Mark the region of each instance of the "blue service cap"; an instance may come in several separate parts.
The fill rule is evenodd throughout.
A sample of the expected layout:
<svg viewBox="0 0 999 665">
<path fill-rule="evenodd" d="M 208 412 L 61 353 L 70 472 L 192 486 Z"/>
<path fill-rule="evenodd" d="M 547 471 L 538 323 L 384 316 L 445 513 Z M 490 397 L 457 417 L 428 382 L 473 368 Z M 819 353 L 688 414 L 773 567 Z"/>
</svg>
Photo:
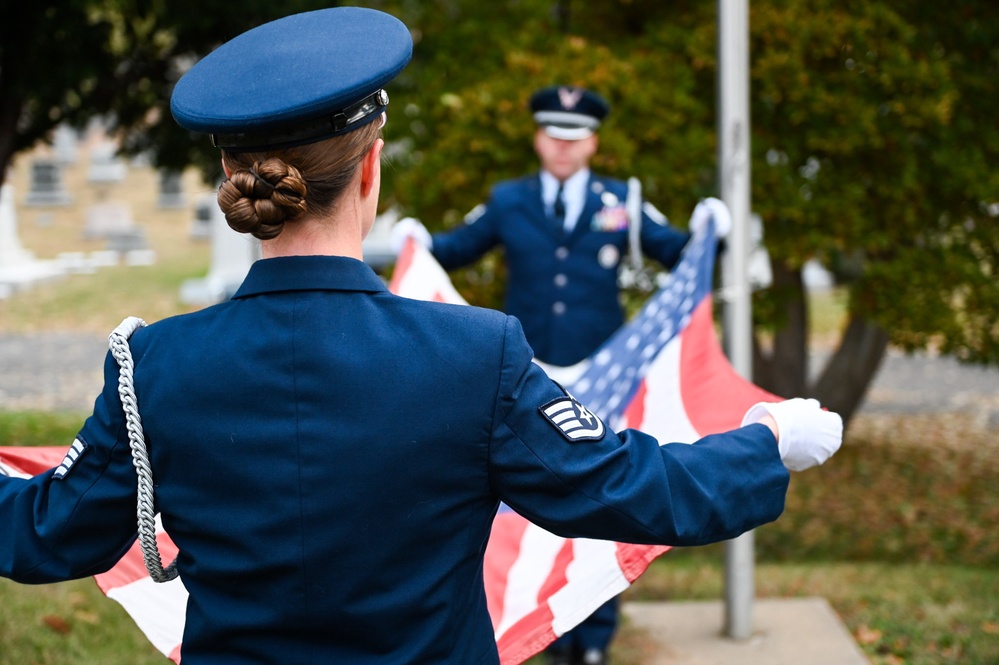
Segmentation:
<svg viewBox="0 0 999 665">
<path fill-rule="evenodd" d="M 530 100 L 530 108 L 536 121 L 550 137 L 565 140 L 579 140 L 589 137 L 597 130 L 609 111 L 609 104 L 599 95 L 583 88 L 571 86 L 553 86 L 539 90 L 533 94 Z"/>
<path fill-rule="evenodd" d="M 382 88 L 403 69 L 412 57 L 412 39 L 408 28 L 394 16 L 375 10 L 355 7 L 336 7 L 292 15 L 258 26 L 225 43 L 194 65 L 178 82 L 171 96 L 171 111 L 178 124 L 189 130 L 211 134 L 214 145 L 232 151 L 271 150 L 315 142 L 349 132 L 381 117 L 388 103 L 388 95 Z"/>
</svg>

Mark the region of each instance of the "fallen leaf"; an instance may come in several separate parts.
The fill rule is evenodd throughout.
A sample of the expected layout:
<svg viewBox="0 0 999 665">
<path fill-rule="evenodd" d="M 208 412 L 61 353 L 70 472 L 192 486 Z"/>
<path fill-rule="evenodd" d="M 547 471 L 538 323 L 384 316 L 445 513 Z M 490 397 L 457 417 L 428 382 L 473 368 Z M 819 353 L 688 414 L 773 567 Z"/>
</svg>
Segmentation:
<svg viewBox="0 0 999 665">
<path fill-rule="evenodd" d="M 47 615 L 42 618 L 42 622 L 49 628 L 55 632 L 64 635 L 68 633 L 72 630 L 72 626 L 67 621 L 60 617 L 53 615 Z"/>
<path fill-rule="evenodd" d="M 862 624 L 855 630 L 855 637 L 859 644 L 868 645 L 874 644 L 880 641 L 882 637 L 882 631 L 876 629 L 872 629 L 866 625 Z"/>
</svg>

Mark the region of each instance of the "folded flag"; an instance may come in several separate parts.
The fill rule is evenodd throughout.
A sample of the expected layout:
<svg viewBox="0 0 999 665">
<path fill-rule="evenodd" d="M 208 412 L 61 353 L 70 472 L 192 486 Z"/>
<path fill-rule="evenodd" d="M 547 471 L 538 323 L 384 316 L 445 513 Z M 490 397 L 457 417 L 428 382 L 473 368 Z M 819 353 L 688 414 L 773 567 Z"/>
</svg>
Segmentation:
<svg viewBox="0 0 999 665">
<path fill-rule="evenodd" d="M 650 297 L 639 313 L 589 357 L 573 367 L 552 367 L 539 363 L 583 404 L 613 429 L 636 428 L 654 436 L 661 442 L 692 442 L 709 434 L 738 428 L 746 411 L 756 402 L 780 400 L 736 374 L 722 351 L 714 329 L 711 290 L 716 244 L 713 219 L 686 244 L 680 261 L 659 290 Z M 602 604 L 627 588 L 655 558 L 671 548 L 558 537 L 535 525 L 503 505 L 495 518 L 485 557 L 484 576 L 488 604 L 503 665 L 522 663 L 585 619 Z M 427 250 L 411 240 L 402 250 L 389 290 L 406 297 L 464 304 L 464 300 L 448 297 L 454 290 L 446 273 Z"/>
</svg>

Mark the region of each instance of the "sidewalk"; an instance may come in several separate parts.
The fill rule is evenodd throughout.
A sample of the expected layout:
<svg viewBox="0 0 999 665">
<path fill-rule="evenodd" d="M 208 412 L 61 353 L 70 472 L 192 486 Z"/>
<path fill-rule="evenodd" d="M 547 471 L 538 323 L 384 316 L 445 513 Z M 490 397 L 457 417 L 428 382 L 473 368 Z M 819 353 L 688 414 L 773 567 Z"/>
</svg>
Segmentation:
<svg viewBox="0 0 999 665">
<path fill-rule="evenodd" d="M 757 599 L 753 606 L 753 635 L 745 641 L 735 641 L 721 635 L 724 618 L 724 601 L 630 602 L 622 606 L 623 613 L 633 625 L 645 631 L 660 647 L 657 656 L 646 665 L 869 665 L 869 661 L 855 643 L 843 623 L 823 597 L 785 599 Z"/>
</svg>

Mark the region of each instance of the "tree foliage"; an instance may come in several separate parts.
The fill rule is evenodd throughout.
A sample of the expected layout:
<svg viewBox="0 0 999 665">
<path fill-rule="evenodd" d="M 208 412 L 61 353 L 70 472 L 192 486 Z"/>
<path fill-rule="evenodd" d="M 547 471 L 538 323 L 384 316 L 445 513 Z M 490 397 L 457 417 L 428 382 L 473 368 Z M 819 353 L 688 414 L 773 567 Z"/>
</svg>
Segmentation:
<svg viewBox="0 0 999 665">
<path fill-rule="evenodd" d="M 756 330 L 769 332 L 773 343 L 757 345 L 755 380 L 779 394 L 814 395 L 849 417 L 860 401 L 889 343 L 910 350 L 932 347 L 970 361 L 999 363 L 999 128 L 993 107 L 999 95 L 999 6 L 992 0 L 956 0 L 948 4 L 849 0 L 752 0 L 750 19 L 753 210 L 761 216 L 775 275 L 774 286 L 755 295 Z M 374 0 L 356 3 L 395 13 L 413 29 L 415 61 L 392 85 L 383 199 L 437 229 L 455 226 L 496 181 L 536 169 L 527 99 L 534 88 L 555 83 L 573 83 L 597 89 L 613 104 L 593 169 L 617 177 L 640 176 L 646 196 L 681 227 L 699 198 L 716 193 L 716 6 L 692 1 L 618 0 L 596 3 L 567 0 Z M 204 138 L 179 130 L 168 115 L 169 90 L 185 67 L 234 34 L 279 15 L 331 4 L 299 0 L 282 3 L 167 0 L 62 0 L 56 3 L 10 3 L 0 10 L 0 174 L 14 152 L 27 148 L 61 121 L 81 122 L 92 114 L 113 114 L 131 151 L 146 151 L 163 166 L 203 165 L 208 178 L 217 178 L 217 154 Z M 832 270 L 849 294 L 848 323 L 829 363 L 818 373 L 808 370 L 808 313 L 801 268 L 813 258 Z M 496 306 L 504 277 L 501 257 L 492 256 L 455 279 L 473 303 Z"/>
<path fill-rule="evenodd" d="M 126 152 L 147 152 L 160 165 L 174 169 L 197 163 L 215 175 L 218 160 L 202 137 L 192 135 L 175 126 L 168 111 L 170 90 L 186 68 L 224 41 L 256 25 L 282 15 L 332 4 L 315 0 L 290 0 L 280 3 L 246 0 L 237 4 L 215 0 L 41 0 L 30 2 L 6 2 L 0 5 L 0 181 L 13 155 L 45 139 L 56 126 L 64 123 L 81 127 L 91 118 L 102 117 L 122 133 Z"/>
<path fill-rule="evenodd" d="M 762 216 L 775 276 L 774 286 L 756 295 L 756 329 L 773 333 L 769 348 L 757 345 L 755 380 L 782 395 L 814 395 L 848 416 L 857 408 L 889 343 L 911 350 L 932 347 L 970 361 L 999 362 L 999 302 L 996 211 L 999 141 L 991 100 L 996 99 L 998 9 L 986 2 L 955 2 L 943 9 L 910 3 L 771 0 L 751 3 L 750 21 L 753 209 Z M 613 104 L 612 116 L 601 131 L 602 148 L 593 168 L 620 177 L 640 175 L 648 197 L 682 225 L 697 199 L 715 192 L 716 9 L 705 3 L 621 2 L 603 3 L 507 3 L 515 22 L 512 31 L 498 13 L 479 20 L 475 3 L 450 2 L 451 16 L 470 47 L 466 56 L 449 23 L 424 25 L 410 118 L 414 168 L 401 168 L 392 191 L 406 212 L 420 216 L 433 228 L 450 227 L 486 195 L 490 183 L 536 168 L 530 149 L 531 124 L 525 105 L 531 89 L 556 82 L 578 83 L 600 90 Z M 839 346 L 821 372 L 810 372 L 808 314 L 801 268 L 812 258 L 831 269 L 849 293 L 848 320 Z M 474 301 L 488 303 L 495 294 L 473 279 L 465 286 Z M 472 277 L 503 273 L 498 261 L 490 257 Z M 447 73 L 436 80 L 423 67 Z M 423 61 L 423 47 L 435 55 Z"/>
</svg>

